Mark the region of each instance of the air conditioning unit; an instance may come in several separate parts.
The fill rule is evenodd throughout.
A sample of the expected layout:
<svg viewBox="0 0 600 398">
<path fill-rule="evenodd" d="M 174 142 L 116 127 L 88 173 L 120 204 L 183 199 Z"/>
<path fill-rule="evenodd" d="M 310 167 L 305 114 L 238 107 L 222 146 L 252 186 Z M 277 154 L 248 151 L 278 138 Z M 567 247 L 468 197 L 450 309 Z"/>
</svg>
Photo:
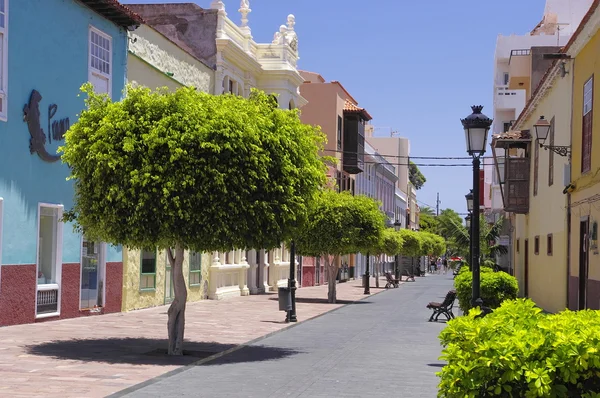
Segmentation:
<svg viewBox="0 0 600 398">
<path fill-rule="evenodd" d="M 571 182 L 571 167 L 570 163 L 564 165 L 563 174 L 563 186 L 568 186 Z"/>
</svg>

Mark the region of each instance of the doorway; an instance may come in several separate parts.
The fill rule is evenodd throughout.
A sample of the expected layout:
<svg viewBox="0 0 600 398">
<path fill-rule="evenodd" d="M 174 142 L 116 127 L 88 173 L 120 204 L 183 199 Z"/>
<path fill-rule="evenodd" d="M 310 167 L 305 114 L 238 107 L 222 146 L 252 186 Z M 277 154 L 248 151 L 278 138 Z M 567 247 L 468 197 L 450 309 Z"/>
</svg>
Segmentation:
<svg viewBox="0 0 600 398">
<path fill-rule="evenodd" d="M 529 243 L 528 239 L 525 239 L 524 242 L 524 297 L 528 297 L 528 290 L 529 270 Z"/>
<path fill-rule="evenodd" d="M 104 303 L 105 269 L 105 244 L 89 240 L 84 237 L 82 241 L 81 278 L 80 309 L 91 309 L 97 307 L 102 307 Z"/>
<path fill-rule="evenodd" d="M 589 238 L 588 240 L 589 226 L 589 218 L 585 218 L 580 221 L 579 248 L 579 309 L 581 310 L 587 307 L 586 299 L 587 293 L 587 281 L 588 277 L 589 255 L 588 247 Z"/>
</svg>

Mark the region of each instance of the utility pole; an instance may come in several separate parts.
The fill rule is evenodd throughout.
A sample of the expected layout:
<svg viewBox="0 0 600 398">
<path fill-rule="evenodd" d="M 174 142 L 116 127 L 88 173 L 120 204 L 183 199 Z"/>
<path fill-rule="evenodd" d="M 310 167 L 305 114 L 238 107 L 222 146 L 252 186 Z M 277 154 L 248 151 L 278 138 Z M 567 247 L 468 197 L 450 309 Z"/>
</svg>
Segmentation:
<svg viewBox="0 0 600 398">
<path fill-rule="evenodd" d="M 439 206 L 441 203 L 440 199 L 439 198 L 439 192 L 437 193 L 436 210 L 436 217 L 439 216 Z"/>
</svg>

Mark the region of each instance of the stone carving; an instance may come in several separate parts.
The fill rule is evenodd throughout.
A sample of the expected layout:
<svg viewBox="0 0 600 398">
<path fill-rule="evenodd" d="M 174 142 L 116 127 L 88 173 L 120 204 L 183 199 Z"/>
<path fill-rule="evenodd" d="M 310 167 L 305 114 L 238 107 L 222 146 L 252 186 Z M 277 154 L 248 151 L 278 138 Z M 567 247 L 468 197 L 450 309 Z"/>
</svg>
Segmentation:
<svg viewBox="0 0 600 398">
<path fill-rule="evenodd" d="M 242 15 L 240 27 L 244 28 L 248 28 L 248 15 L 252 10 L 250 9 L 249 0 L 241 0 L 240 5 L 240 9 L 238 10 L 241 14 Z"/>
<path fill-rule="evenodd" d="M 287 18 L 287 25 L 281 25 L 279 31 L 275 33 L 272 43 L 281 45 L 282 44 L 288 44 L 293 51 L 297 51 L 298 44 L 298 40 L 297 35 L 294 28 L 295 24 L 295 16 L 291 14 Z"/>
<path fill-rule="evenodd" d="M 286 40 L 287 27 L 285 25 L 281 25 L 279 30 L 280 31 L 275 33 L 274 38 L 272 43 L 275 44 L 285 44 Z"/>
</svg>

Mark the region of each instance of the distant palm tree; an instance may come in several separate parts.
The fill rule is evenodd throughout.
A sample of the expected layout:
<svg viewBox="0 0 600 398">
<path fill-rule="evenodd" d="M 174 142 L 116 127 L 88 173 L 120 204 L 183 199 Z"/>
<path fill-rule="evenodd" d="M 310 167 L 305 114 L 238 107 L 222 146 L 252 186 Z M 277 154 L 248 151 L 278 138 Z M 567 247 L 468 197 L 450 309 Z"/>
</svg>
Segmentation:
<svg viewBox="0 0 600 398">
<path fill-rule="evenodd" d="M 482 258 L 492 258 L 494 261 L 497 255 L 501 255 L 508 254 L 508 250 L 507 246 L 501 245 L 496 243 L 501 233 L 503 222 L 503 218 L 502 217 L 493 224 L 488 224 L 482 214 L 479 219 L 480 225 L 480 253 Z M 452 235 L 454 240 L 458 246 L 463 246 L 468 253 L 470 242 L 470 234 L 466 227 L 452 220 L 451 219 L 449 224 L 447 227 Z"/>
<path fill-rule="evenodd" d="M 435 213 L 433 209 L 427 206 L 422 206 L 424 207 L 420 207 L 419 213 L 422 215 L 424 214 L 426 215 L 435 216 Z"/>
</svg>

